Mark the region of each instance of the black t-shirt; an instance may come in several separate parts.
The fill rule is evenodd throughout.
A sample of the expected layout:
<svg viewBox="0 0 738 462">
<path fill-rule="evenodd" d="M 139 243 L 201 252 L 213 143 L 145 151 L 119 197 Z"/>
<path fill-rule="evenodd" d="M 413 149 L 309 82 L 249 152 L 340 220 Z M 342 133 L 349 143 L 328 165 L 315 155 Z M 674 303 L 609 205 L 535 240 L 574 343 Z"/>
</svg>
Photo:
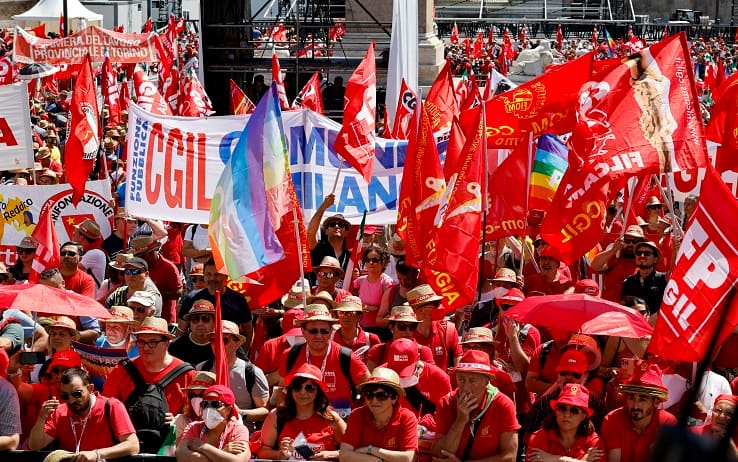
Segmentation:
<svg viewBox="0 0 738 462">
<path fill-rule="evenodd" d="M 123 250 L 123 239 L 119 237 L 113 233 L 101 243 L 101 246 L 108 256 L 113 256 Z"/>
<path fill-rule="evenodd" d="M 198 345 L 191 340 L 189 334 L 185 334 L 171 342 L 168 350 L 171 355 L 191 364 L 194 367 L 200 363 L 214 358 L 214 354 L 210 343 L 203 345 Z"/>
<path fill-rule="evenodd" d="M 252 314 L 245 298 L 240 294 L 229 288 L 225 288 L 225 291 L 221 295 L 221 308 L 222 318 L 233 322 L 239 325 L 246 323 L 252 322 Z M 191 309 L 195 300 L 208 300 L 215 305 L 215 296 L 210 294 L 207 287 L 190 295 L 185 299 L 178 314 L 178 318 L 182 319 Z"/>
</svg>

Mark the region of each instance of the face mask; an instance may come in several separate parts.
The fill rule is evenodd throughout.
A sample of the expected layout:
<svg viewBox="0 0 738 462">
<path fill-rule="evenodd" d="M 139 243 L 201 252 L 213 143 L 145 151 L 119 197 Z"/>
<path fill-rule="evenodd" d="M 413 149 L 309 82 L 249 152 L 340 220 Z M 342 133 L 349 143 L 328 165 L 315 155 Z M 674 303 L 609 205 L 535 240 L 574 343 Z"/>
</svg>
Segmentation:
<svg viewBox="0 0 738 462">
<path fill-rule="evenodd" d="M 499 300 L 499 299 L 503 297 L 508 293 L 509 289 L 508 289 L 504 287 L 495 287 L 493 290 L 494 297 Z"/>
<path fill-rule="evenodd" d="M 203 412 L 203 418 L 204 422 L 208 429 L 212 429 L 219 425 L 219 424 L 225 420 L 223 416 L 219 412 L 218 410 L 211 408 L 206 408 Z"/>
<path fill-rule="evenodd" d="M 402 388 L 406 388 L 411 387 L 417 385 L 419 381 L 419 377 L 413 374 L 414 375 L 412 375 L 408 377 L 401 377 L 400 380 L 400 385 Z"/>
<path fill-rule="evenodd" d="M 197 417 L 201 417 L 202 415 L 202 409 L 200 405 L 202 401 L 202 397 L 195 397 L 190 400 L 190 402 L 191 406 L 195 413 Z"/>
<path fill-rule="evenodd" d="M 298 344 L 302 344 L 305 343 L 305 338 L 301 336 L 287 336 L 286 338 L 288 343 L 291 347 Z"/>
</svg>

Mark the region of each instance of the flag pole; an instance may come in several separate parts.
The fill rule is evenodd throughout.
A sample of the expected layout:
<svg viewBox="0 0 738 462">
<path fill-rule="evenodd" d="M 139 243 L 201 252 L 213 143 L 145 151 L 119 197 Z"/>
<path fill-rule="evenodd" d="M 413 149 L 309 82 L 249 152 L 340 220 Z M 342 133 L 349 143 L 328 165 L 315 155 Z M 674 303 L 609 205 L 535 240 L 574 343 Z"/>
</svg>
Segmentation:
<svg viewBox="0 0 738 462">
<path fill-rule="evenodd" d="M 628 188 L 629 192 L 627 201 L 623 216 L 624 218 L 624 222 L 620 234 L 619 238 L 622 239 L 624 235 L 626 230 L 628 217 L 632 207 L 633 199 L 633 195 L 636 187 L 638 183 L 637 179 L 632 178 L 628 180 Z"/>
<path fill-rule="evenodd" d="M 477 302 L 481 301 L 483 284 L 484 280 L 483 267 L 482 263 L 485 256 L 485 250 L 487 239 L 487 223 L 489 202 L 488 197 L 488 179 L 489 171 L 487 135 L 486 124 L 486 101 L 481 97 L 483 132 L 482 138 L 483 146 L 483 153 L 482 160 L 483 164 L 482 191 L 482 228 L 481 233 L 482 237 L 480 258 L 478 262 L 478 266 L 479 270 L 478 274 L 477 295 Z M 496 269 L 496 260 L 494 266 Z"/>
<path fill-rule="evenodd" d="M 679 238 L 683 237 L 684 232 L 678 224 L 676 215 L 674 211 L 673 202 L 670 194 L 667 194 L 667 192 L 662 185 L 660 180 L 657 183 L 659 187 L 662 197 L 666 203 L 667 207 L 673 218 L 672 223 L 672 232 L 675 237 Z M 664 178 L 666 178 L 668 183 L 668 179 L 667 173 L 664 173 Z"/>
<path fill-rule="evenodd" d="M 336 176 L 331 192 L 331 194 L 335 194 L 335 193 L 342 169 L 343 168 L 344 160 L 342 157 L 341 160 Z"/>
<path fill-rule="evenodd" d="M 298 254 L 299 261 L 300 279 L 302 291 L 302 298 L 303 306 L 307 306 L 307 289 L 303 282 L 305 278 L 305 274 L 303 262 L 302 241 L 301 243 L 300 234 L 299 219 L 297 214 L 297 210 L 294 206 L 292 210 L 297 246 L 299 250 Z"/>
</svg>

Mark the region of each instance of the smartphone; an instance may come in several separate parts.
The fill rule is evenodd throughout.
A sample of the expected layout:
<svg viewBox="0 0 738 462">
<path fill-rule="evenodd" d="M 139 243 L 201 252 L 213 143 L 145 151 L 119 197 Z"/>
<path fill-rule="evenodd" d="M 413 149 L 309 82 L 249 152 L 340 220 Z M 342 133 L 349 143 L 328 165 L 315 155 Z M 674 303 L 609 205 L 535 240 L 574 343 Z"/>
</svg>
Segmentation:
<svg viewBox="0 0 738 462">
<path fill-rule="evenodd" d="M 294 449 L 300 456 L 306 460 L 310 459 L 314 454 L 313 450 L 307 445 L 298 445 L 300 446 L 295 446 Z"/>
<path fill-rule="evenodd" d="M 25 351 L 20 353 L 20 361 L 21 365 L 30 365 L 43 364 L 46 360 L 45 354 L 42 352 L 31 352 Z"/>
</svg>

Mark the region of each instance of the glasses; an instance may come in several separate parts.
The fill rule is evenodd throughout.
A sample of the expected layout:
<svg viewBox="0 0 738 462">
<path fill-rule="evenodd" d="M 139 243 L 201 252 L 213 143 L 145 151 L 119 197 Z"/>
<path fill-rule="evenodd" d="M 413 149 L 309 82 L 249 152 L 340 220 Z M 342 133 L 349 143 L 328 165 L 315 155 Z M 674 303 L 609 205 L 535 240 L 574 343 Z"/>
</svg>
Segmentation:
<svg viewBox="0 0 738 462">
<path fill-rule="evenodd" d="M 203 323 L 213 321 L 214 317 L 212 315 L 206 314 L 194 314 L 189 317 L 189 321 L 192 323 L 196 323 L 203 322 Z"/>
<path fill-rule="evenodd" d="M 307 332 L 311 335 L 316 335 L 320 334 L 325 335 L 329 335 L 331 331 L 329 330 L 331 329 L 324 329 L 314 328 L 312 329 L 306 329 L 306 333 Z"/>
<path fill-rule="evenodd" d="M 569 376 L 574 378 L 575 379 L 581 379 L 582 375 L 582 373 L 579 373 L 567 371 L 561 371 L 557 373 L 561 376 Z"/>
<path fill-rule="evenodd" d="M 143 314 L 147 313 L 150 309 L 151 308 L 141 307 L 138 307 L 134 308 L 135 312 L 140 313 L 138 314 Z"/>
<path fill-rule="evenodd" d="M 240 339 L 235 338 L 231 337 L 224 337 L 223 339 L 223 343 L 227 345 L 228 344 L 231 342 L 237 343 L 240 342 Z"/>
<path fill-rule="evenodd" d="M 200 282 L 204 282 L 204 277 L 202 276 L 193 276 L 192 275 L 191 280 L 193 283 Z"/>
<path fill-rule="evenodd" d="M 18 254 L 30 254 L 35 253 L 36 249 L 30 248 L 17 248 L 16 250 Z"/>
<path fill-rule="evenodd" d="M 653 205 L 650 205 L 645 208 L 647 209 L 661 209 L 663 205 L 657 204 Z"/>
<path fill-rule="evenodd" d="M 65 392 L 60 393 L 60 398 L 64 401 L 69 401 L 70 397 L 75 399 L 79 399 L 82 398 L 83 394 L 84 394 L 82 390 L 76 390 L 70 393 L 63 393 Z"/>
<path fill-rule="evenodd" d="M 376 391 L 372 392 L 370 391 L 364 392 L 364 396 L 366 401 L 370 401 L 374 399 L 376 399 L 381 402 L 382 402 L 388 399 L 390 395 L 387 391 L 381 390 L 380 391 Z"/>
<path fill-rule="evenodd" d="M 569 413 L 572 415 L 578 415 L 583 412 L 585 412 L 581 409 L 576 407 L 560 405 L 556 405 L 555 408 L 556 411 L 562 413 Z"/>
<path fill-rule="evenodd" d="M 60 254 L 60 256 L 65 257 L 73 257 L 78 255 L 78 253 L 73 251 L 61 251 Z"/>
<path fill-rule="evenodd" d="M 636 239 L 624 239 L 623 242 L 625 244 L 634 244 L 640 242 L 640 240 Z"/>
<path fill-rule="evenodd" d="M 359 315 L 363 313 L 356 311 L 336 311 L 337 315 L 340 317 L 351 317 Z"/>
<path fill-rule="evenodd" d="M 417 329 L 417 324 L 407 323 L 409 324 L 394 324 L 394 325 L 398 330 L 403 331 L 416 331 Z"/>
<path fill-rule="evenodd" d="M 336 221 L 332 222 L 327 223 L 326 227 L 330 228 L 333 227 L 337 227 L 345 229 L 348 227 L 344 223 Z"/>
<path fill-rule="evenodd" d="M 155 348 L 162 343 L 169 341 L 166 339 L 162 339 L 160 340 L 150 340 L 152 341 L 137 340 L 136 343 L 139 348 L 146 348 L 151 349 Z"/>
<path fill-rule="evenodd" d="M 337 274 L 333 272 L 329 272 L 319 271 L 317 274 L 318 276 L 323 278 L 330 279 L 334 278 L 336 275 Z"/>
<path fill-rule="evenodd" d="M 127 268 L 123 270 L 124 274 L 124 275 L 128 276 L 135 275 L 139 275 L 145 272 L 147 270 L 141 269 L 129 269 Z"/>
<path fill-rule="evenodd" d="M 373 257 L 371 258 L 367 258 L 363 261 L 365 261 L 365 263 L 370 263 L 377 264 L 382 262 L 382 260 L 381 258 Z"/>
<path fill-rule="evenodd" d="M 289 388 L 293 391 L 297 392 L 304 391 L 308 393 L 312 393 L 316 392 L 318 387 L 316 385 L 309 383 L 305 383 L 300 386 L 290 386 Z"/>
<path fill-rule="evenodd" d="M 649 251 L 637 251 L 634 253 L 638 256 L 653 256 L 654 254 L 653 252 Z"/>
<path fill-rule="evenodd" d="M 188 393 L 187 396 L 188 399 L 201 398 L 204 396 L 204 393 Z"/>
<path fill-rule="evenodd" d="M 717 408 L 713 408 L 712 413 L 712 414 L 720 416 L 720 415 L 724 416 L 728 418 L 732 418 L 734 414 L 734 412 L 729 410 L 725 410 Z"/>
<path fill-rule="evenodd" d="M 211 407 L 209 408 L 219 409 L 225 406 L 225 403 L 219 400 L 204 400 L 200 403 L 202 408 L 206 408 Z"/>
</svg>

